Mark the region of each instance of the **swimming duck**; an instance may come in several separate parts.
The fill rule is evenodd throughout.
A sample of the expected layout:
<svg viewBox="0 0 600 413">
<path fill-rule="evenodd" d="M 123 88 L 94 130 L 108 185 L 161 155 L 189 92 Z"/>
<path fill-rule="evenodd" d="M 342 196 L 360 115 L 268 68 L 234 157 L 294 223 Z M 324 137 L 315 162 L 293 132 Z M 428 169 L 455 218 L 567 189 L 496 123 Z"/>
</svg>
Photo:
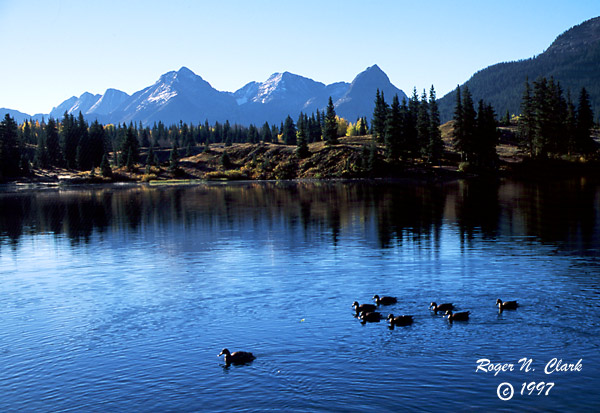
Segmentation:
<svg viewBox="0 0 600 413">
<path fill-rule="evenodd" d="M 499 307 L 500 311 L 502 311 L 505 309 L 512 310 L 517 309 L 518 305 L 517 301 L 504 301 L 504 303 L 501 299 L 497 299 L 496 303 Z"/>
<path fill-rule="evenodd" d="M 431 309 L 437 314 L 438 311 L 445 311 L 452 310 L 455 308 L 452 303 L 444 303 L 439 305 L 438 306 L 436 302 L 432 302 L 429 307 Z"/>
<path fill-rule="evenodd" d="M 463 312 L 454 313 L 450 310 L 447 310 L 446 313 L 450 322 L 457 321 L 465 321 L 469 319 L 469 315 L 470 313 L 469 311 Z"/>
<path fill-rule="evenodd" d="M 369 322 L 379 322 L 381 319 L 381 313 L 377 312 L 362 312 L 359 317 L 362 323 Z"/>
<path fill-rule="evenodd" d="M 362 312 L 372 312 L 376 310 L 376 305 L 372 304 L 365 304 L 359 305 L 358 301 L 355 301 L 352 306 L 355 308 L 356 312 L 357 315 Z"/>
<path fill-rule="evenodd" d="M 413 316 L 411 315 L 403 315 L 395 317 L 394 316 L 393 314 L 389 314 L 387 318 L 391 325 L 404 326 L 409 325 L 413 323 Z"/>
<path fill-rule="evenodd" d="M 396 297 L 386 296 L 379 297 L 376 293 L 373 297 L 377 305 L 390 305 L 398 302 Z"/>
<path fill-rule="evenodd" d="M 232 353 L 225 347 L 218 356 L 225 355 L 225 362 L 227 365 L 234 364 L 244 364 L 253 361 L 256 357 L 250 352 L 241 351 L 237 351 Z"/>
</svg>

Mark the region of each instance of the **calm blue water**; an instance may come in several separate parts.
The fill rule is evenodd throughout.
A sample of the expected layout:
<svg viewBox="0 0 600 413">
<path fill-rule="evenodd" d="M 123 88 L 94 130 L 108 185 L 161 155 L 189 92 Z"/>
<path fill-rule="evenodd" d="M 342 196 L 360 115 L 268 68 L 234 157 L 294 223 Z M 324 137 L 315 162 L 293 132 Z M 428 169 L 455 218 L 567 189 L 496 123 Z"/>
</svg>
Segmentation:
<svg viewBox="0 0 600 413">
<path fill-rule="evenodd" d="M 600 351 L 600 185 L 580 179 L 547 183 L 454 183 L 442 185 L 363 183 L 261 183 L 160 188 L 144 187 L 113 187 L 24 191 L 6 189 L 0 197 L 0 411 L 205 411 L 262 410 L 314 411 L 492 410 L 575 411 L 600 408 Z M 390 330 L 385 322 L 363 325 L 352 315 L 352 301 L 370 302 L 374 294 L 398 296 L 398 304 L 382 308 L 383 314 L 414 314 L 414 325 Z M 451 324 L 427 310 L 430 301 L 449 302 L 472 313 L 470 321 Z M 225 367 L 217 355 L 223 349 L 252 351 L 258 358 L 250 365 Z M 544 374 L 544 366 L 554 357 L 573 364 L 581 359 L 582 371 Z M 514 371 L 497 374 L 476 371 L 478 358 L 515 365 Z M 520 394 L 523 383 L 554 382 L 548 396 Z M 498 314 L 495 299 L 519 300 L 521 308 Z M 501 401 L 496 388 L 505 381 L 515 387 L 512 400 Z M 519 359 L 530 358 L 535 371 L 519 371 Z"/>
</svg>

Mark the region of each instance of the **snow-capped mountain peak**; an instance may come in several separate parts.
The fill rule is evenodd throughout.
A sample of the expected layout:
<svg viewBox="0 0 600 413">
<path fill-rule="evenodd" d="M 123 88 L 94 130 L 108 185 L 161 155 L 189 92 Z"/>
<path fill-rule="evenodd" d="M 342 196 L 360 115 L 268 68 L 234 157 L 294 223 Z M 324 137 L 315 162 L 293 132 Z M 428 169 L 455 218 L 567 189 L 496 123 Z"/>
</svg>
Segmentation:
<svg viewBox="0 0 600 413">
<path fill-rule="evenodd" d="M 357 76 L 352 83 L 339 82 L 328 85 L 287 71 L 274 73 L 262 82 L 250 82 L 235 92 L 221 92 L 215 89 L 206 81 L 186 67 L 165 73 L 152 85 L 131 95 L 109 88 L 103 95 L 83 94 L 78 98 L 74 96 L 53 109 L 51 116 L 59 119 L 65 112 L 76 114 L 80 111 L 91 119 L 95 117 L 103 122 L 112 123 L 139 121 L 145 124 L 160 121 L 166 124 L 177 123 L 181 120 L 188 122 L 223 122 L 227 120 L 244 124 L 257 124 L 279 122 L 289 115 L 295 118 L 300 112 L 309 113 L 326 108 L 329 97 L 333 99 L 338 115 L 354 121 L 357 116 L 371 116 L 376 88 L 385 91 L 385 96 L 391 98 L 394 93 L 404 94 L 391 84 L 388 76 L 375 64 Z"/>
</svg>

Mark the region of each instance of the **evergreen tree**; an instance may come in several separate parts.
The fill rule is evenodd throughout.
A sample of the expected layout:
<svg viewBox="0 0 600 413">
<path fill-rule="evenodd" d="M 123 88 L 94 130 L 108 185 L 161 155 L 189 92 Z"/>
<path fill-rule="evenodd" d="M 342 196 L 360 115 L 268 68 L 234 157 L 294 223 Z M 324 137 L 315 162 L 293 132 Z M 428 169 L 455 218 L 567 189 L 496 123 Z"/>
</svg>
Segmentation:
<svg viewBox="0 0 600 413">
<path fill-rule="evenodd" d="M 282 130 L 283 140 L 286 145 L 296 145 L 296 134 L 297 132 L 296 127 L 291 117 L 288 115 L 283 126 Z"/>
<path fill-rule="evenodd" d="M 534 147 L 535 125 L 535 115 L 534 111 L 531 87 L 527 79 L 526 80 L 521 102 L 521 113 L 519 117 L 518 130 L 519 146 L 523 148 L 528 153 L 530 157 L 534 157 Z"/>
<path fill-rule="evenodd" d="M 271 129 L 268 122 L 265 122 L 261 129 L 261 138 L 263 142 L 268 143 L 273 141 L 273 138 Z"/>
<path fill-rule="evenodd" d="M 112 177 L 112 170 L 108 161 L 108 158 L 106 153 L 105 153 L 102 158 L 100 165 L 100 171 L 102 176 L 105 177 Z"/>
<path fill-rule="evenodd" d="M 233 165 L 227 152 L 228 151 L 223 151 L 221 158 L 221 166 L 225 169 L 231 169 Z"/>
<path fill-rule="evenodd" d="M 357 133 L 358 133 L 359 136 L 363 136 L 367 135 L 368 131 L 368 127 L 366 119 L 366 117 L 362 117 L 359 122 L 358 129 Z"/>
<path fill-rule="evenodd" d="M 148 170 L 151 166 L 154 166 L 159 167 L 159 163 L 156 154 L 154 150 L 154 146 L 152 144 L 149 148 L 148 153 L 146 159 L 146 166 Z"/>
<path fill-rule="evenodd" d="M 279 135 L 281 131 L 274 123 L 271 127 L 271 132 L 272 142 L 277 143 L 278 143 L 279 138 L 278 135 Z"/>
<path fill-rule="evenodd" d="M 466 85 L 462 91 L 462 97 L 460 87 L 457 87 L 457 97 L 455 109 L 454 142 L 455 147 L 461 154 L 462 159 L 468 162 L 472 162 L 475 152 L 475 144 L 476 114 L 471 95 Z"/>
<path fill-rule="evenodd" d="M 329 99 L 325 118 L 324 131 L 323 136 L 325 141 L 327 145 L 333 145 L 338 144 L 337 133 L 337 128 L 338 128 L 336 115 L 331 96 Z"/>
<path fill-rule="evenodd" d="M 401 111 L 405 114 L 405 142 L 403 146 L 405 146 L 408 153 L 411 154 L 412 158 L 417 158 L 420 154 L 420 146 L 418 138 L 418 128 L 417 130 L 418 117 L 420 109 L 420 102 L 416 88 L 413 88 L 413 94 L 405 106 L 404 99 L 403 100 Z"/>
<path fill-rule="evenodd" d="M 297 134 L 297 142 L 296 155 L 301 159 L 307 158 L 310 154 L 307 142 L 308 139 L 307 134 L 307 129 L 308 125 L 302 120 L 299 124 Z"/>
<path fill-rule="evenodd" d="M 73 115 L 65 112 L 63 120 L 61 124 L 61 141 L 62 151 L 64 155 L 64 160 L 67 168 L 77 168 L 77 149 L 79 142 L 79 129 Z"/>
<path fill-rule="evenodd" d="M 577 152 L 577 114 L 575 106 L 572 101 L 570 91 L 568 91 L 567 98 L 567 113 L 565 121 L 565 135 L 567 143 L 567 152 L 570 154 Z"/>
<path fill-rule="evenodd" d="M 255 125 L 251 124 L 248 127 L 247 142 L 257 144 L 260 140 L 260 134 L 258 130 Z"/>
<path fill-rule="evenodd" d="M 379 142 L 383 142 L 385 138 L 386 121 L 388 116 L 388 106 L 385 101 L 384 94 L 377 89 L 376 93 L 375 104 L 371 126 L 375 139 L 379 141 Z"/>
<path fill-rule="evenodd" d="M 21 139 L 24 144 L 36 144 L 37 140 L 32 130 L 31 124 L 32 123 L 26 120 L 25 120 L 23 125 L 22 134 L 22 139 Z"/>
<path fill-rule="evenodd" d="M 134 165 L 138 162 L 139 158 L 139 145 L 134 127 L 130 123 L 130 125 L 126 132 L 125 139 L 122 146 L 121 151 L 121 162 L 120 166 L 126 165 L 129 170 L 133 170 Z"/>
<path fill-rule="evenodd" d="M 576 134 L 576 149 L 578 152 L 585 153 L 592 151 L 594 148 L 594 142 L 591 137 L 591 131 L 594 125 L 594 116 L 591 105 L 589 95 L 586 89 L 582 87 L 579 97 L 577 111 Z"/>
<path fill-rule="evenodd" d="M 377 146 L 373 143 L 371 143 L 368 148 L 367 165 L 367 173 L 371 176 L 377 172 L 378 166 L 378 153 Z"/>
<path fill-rule="evenodd" d="M 454 119 L 453 117 L 454 125 L 453 132 L 452 136 L 455 149 L 461 153 L 461 157 L 464 157 L 463 149 L 464 145 L 464 141 L 463 110 L 461 93 L 460 86 L 457 86 L 455 96 Z"/>
<path fill-rule="evenodd" d="M 61 162 L 62 155 L 60 147 L 59 138 L 58 132 L 55 120 L 53 118 L 49 118 L 48 122 L 45 127 L 46 143 L 49 165 L 52 166 L 60 166 Z"/>
<path fill-rule="evenodd" d="M 104 128 L 96 119 L 91 125 L 89 129 L 88 136 L 88 146 L 87 148 L 89 164 L 88 166 L 95 165 L 99 165 L 106 150 L 106 133 Z"/>
<path fill-rule="evenodd" d="M 38 134 L 37 140 L 37 144 L 34 157 L 34 163 L 37 168 L 45 169 L 50 166 L 49 154 L 47 149 L 45 136 L 45 132 L 43 132 Z"/>
<path fill-rule="evenodd" d="M 7 113 L 4 118 L 0 123 L 0 177 L 14 177 L 19 176 L 21 171 L 19 167 L 20 157 L 20 153 L 18 145 L 18 126 L 12 117 Z"/>
<path fill-rule="evenodd" d="M 31 173 L 31 169 L 29 159 L 26 153 L 22 152 L 20 156 L 20 160 L 19 164 L 20 174 L 23 176 L 29 176 Z"/>
<path fill-rule="evenodd" d="M 440 124 L 440 116 L 436 98 L 436 94 L 433 84 L 430 89 L 429 98 L 430 121 L 429 130 L 429 140 L 425 154 L 431 163 L 438 163 L 443 154 L 444 145 L 441 137 Z"/>
<path fill-rule="evenodd" d="M 320 141 L 322 140 L 322 130 L 321 125 L 319 120 L 320 116 L 318 109 L 315 117 L 314 112 L 309 120 L 308 133 L 309 137 L 308 138 L 310 143 Z"/>
<path fill-rule="evenodd" d="M 430 141 L 431 122 L 429 112 L 429 107 L 425 90 L 423 92 L 419 105 L 419 109 L 417 119 L 417 135 L 418 149 L 419 153 L 422 157 L 426 157 Z"/>
<path fill-rule="evenodd" d="M 496 116 L 493 108 L 490 104 L 485 104 L 483 100 L 479 100 L 478 111 L 476 121 L 476 126 L 474 146 L 474 162 L 477 169 L 496 169 L 498 161 L 496 149 L 498 142 L 499 135 L 498 133 Z"/>
<path fill-rule="evenodd" d="M 392 104 L 388 112 L 385 131 L 385 140 L 386 154 L 388 159 L 395 161 L 400 157 L 401 145 L 403 138 L 403 120 L 401 114 L 400 105 L 398 95 L 395 95 L 393 99 Z"/>
<path fill-rule="evenodd" d="M 501 121 L 501 124 L 504 126 L 510 126 L 510 119 L 511 119 L 510 115 L 509 110 L 507 110 L 504 116 Z"/>
<path fill-rule="evenodd" d="M 172 172 L 177 172 L 179 169 L 179 152 L 176 143 L 174 143 L 172 148 L 171 151 L 169 159 L 169 171 Z"/>
<path fill-rule="evenodd" d="M 553 128 L 554 122 L 553 116 L 554 116 L 552 91 L 546 78 L 540 78 L 534 82 L 533 92 L 534 122 L 534 129 L 533 152 L 535 157 L 540 158 L 546 158 L 551 150 L 553 145 L 552 138 L 554 134 Z"/>
<path fill-rule="evenodd" d="M 77 160 L 77 166 L 79 170 L 90 170 L 94 165 L 98 165 L 99 163 L 94 163 L 94 162 L 90 139 L 89 138 L 88 125 L 80 111 L 79 113 L 78 119 L 76 123 L 76 127 L 78 132 L 79 139 L 78 140 L 76 156 Z"/>
</svg>

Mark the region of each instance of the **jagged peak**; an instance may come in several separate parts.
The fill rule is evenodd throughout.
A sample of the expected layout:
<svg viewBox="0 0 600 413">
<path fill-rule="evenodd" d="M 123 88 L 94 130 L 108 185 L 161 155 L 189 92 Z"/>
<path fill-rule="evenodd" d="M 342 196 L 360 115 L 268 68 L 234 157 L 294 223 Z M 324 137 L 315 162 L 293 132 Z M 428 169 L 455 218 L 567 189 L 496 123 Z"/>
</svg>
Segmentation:
<svg viewBox="0 0 600 413">
<path fill-rule="evenodd" d="M 375 64 L 371 66 L 366 68 L 365 71 L 365 72 L 372 71 L 376 71 L 383 72 L 383 70 L 376 64 Z"/>
<path fill-rule="evenodd" d="M 177 74 L 182 75 L 193 76 L 197 76 L 193 71 L 188 68 L 184 66 L 182 66 L 177 72 Z"/>
</svg>

